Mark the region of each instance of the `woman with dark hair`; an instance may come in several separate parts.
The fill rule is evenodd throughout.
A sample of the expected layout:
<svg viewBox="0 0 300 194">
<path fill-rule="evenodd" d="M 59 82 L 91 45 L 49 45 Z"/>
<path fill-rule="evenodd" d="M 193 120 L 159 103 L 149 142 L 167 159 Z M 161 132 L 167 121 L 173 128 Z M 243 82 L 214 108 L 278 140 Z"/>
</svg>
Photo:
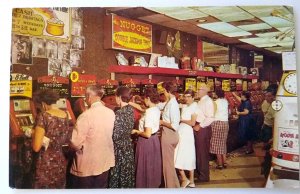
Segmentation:
<svg viewBox="0 0 300 194">
<path fill-rule="evenodd" d="M 176 91 L 176 85 L 171 82 L 164 82 L 162 85 L 164 94 L 166 98 L 166 104 L 163 110 L 162 115 L 162 120 L 160 120 L 160 125 L 162 126 L 161 143 L 162 154 L 163 168 L 164 183 L 166 188 L 176 188 L 180 187 L 179 181 L 176 172 L 175 168 L 174 159 L 175 149 L 179 141 L 179 137 L 177 131 L 179 127 L 180 118 L 180 114 L 178 102 L 177 102 L 174 94 Z"/>
<path fill-rule="evenodd" d="M 216 154 L 217 158 L 217 169 L 227 168 L 226 157 L 227 149 L 226 145 L 229 128 L 228 119 L 228 101 L 223 97 L 225 97 L 224 92 L 222 89 L 216 89 L 215 95 L 216 93 L 216 98 L 215 103 L 216 107 L 215 114 L 215 119 L 213 123 L 212 124 L 212 134 L 210 142 L 210 153 L 215 154 Z"/>
<path fill-rule="evenodd" d="M 240 97 L 233 92 L 233 94 L 241 103 L 237 111 L 236 112 L 239 117 L 239 125 L 238 129 L 240 137 L 242 140 L 246 140 L 247 142 L 247 147 L 246 154 L 251 154 L 254 152 L 253 147 L 253 140 L 254 134 L 252 114 L 252 105 L 250 99 L 250 93 L 245 91 L 243 91 Z"/>
<path fill-rule="evenodd" d="M 35 188 L 54 188 L 56 189 L 61 188 L 65 188 L 66 180 L 67 161 L 62 150 L 63 146 L 68 143 L 71 137 L 72 130 L 69 126 L 68 114 L 64 111 L 59 109 L 56 103 L 59 98 L 58 94 L 51 90 L 44 90 L 38 92 L 35 97 L 35 102 L 39 104 L 42 110 L 42 111 L 37 117 L 35 129 L 33 133 L 33 142 L 32 146 L 34 151 L 38 153 L 36 164 L 36 168 L 34 181 L 33 186 Z"/>
<path fill-rule="evenodd" d="M 115 156 L 115 166 L 111 169 L 109 181 L 109 188 L 134 188 L 135 184 L 135 171 L 134 154 L 133 145 L 131 139 L 131 132 L 134 127 L 134 116 L 133 107 L 128 104 L 131 98 L 131 91 L 128 87 L 122 86 L 117 88 L 116 93 L 116 102 L 120 107 L 120 109 L 116 111 L 116 117 L 114 125 L 114 129 L 112 139 L 113 137 Z"/>
<path fill-rule="evenodd" d="M 179 127 L 178 131 L 179 137 L 179 142 L 176 149 L 175 163 L 175 167 L 179 170 L 182 180 L 181 187 L 185 188 L 187 186 L 191 187 L 195 187 L 194 180 L 194 170 L 196 167 L 196 156 L 194 139 L 193 126 L 195 125 L 197 116 L 196 111 L 197 113 L 197 104 L 194 100 L 195 92 L 190 89 L 185 91 L 183 96 L 186 106 L 183 107 L 181 113 L 181 118 Z M 189 170 L 189 180 L 185 174 L 185 170 Z"/>
<path fill-rule="evenodd" d="M 136 188 L 158 188 L 161 183 L 162 161 L 161 157 L 160 142 L 157 133 L 159 129 L 160 115 L 160 111 L 156 104 L 159 102 L 159 94 L 155 88 L 146 88 L 145 93 L 144 103 L 148 107 L 144 114 L 139 121 L 139 130 L 133 129 L 131 134 L 135 134 L 139 135 L 138 141 L 136 147 Z"/>
</svg>

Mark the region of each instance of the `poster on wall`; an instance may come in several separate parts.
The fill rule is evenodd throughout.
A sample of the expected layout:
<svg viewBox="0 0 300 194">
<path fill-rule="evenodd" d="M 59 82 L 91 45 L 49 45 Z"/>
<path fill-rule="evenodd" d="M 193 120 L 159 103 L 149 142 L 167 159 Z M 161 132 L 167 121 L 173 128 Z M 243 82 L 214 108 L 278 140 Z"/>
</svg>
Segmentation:
<svg viewBox="0 0 300 194">
<path fill-rule="evenodd" d="M 82 20 L 83 16 L 83 12 L 82 8 L 71 8 L 71 14 L 73 19 Z"/>
<path fill-rule="evenodd" d="M 49 39 L 54 39 L 64 41 L 68 41 L 70 38 L 70 9 L 66 7 L 56 7 L 52 8 L 14 8 L 12 16 L 12 32 L 16 34 L 26 35 L 31 36 L 36 36 L 43 37 Z"/>
<path fill-rule="evenodd" d="M 71 67 L 80 67 L 81 65 L 81 61 L 82 51 L 78 50 L 70 50 L 70 63 Z"/>
<path fill-rule="evenodd" d="M 60 76 L 63 77 L 68 77 L 70 74 L 72 70 L 70 63 L 70 60 L 63 59 L 61 65 L 61 69 Z"/>
<path fill-rule="evenodd" d="M 298 128 L 290 128 L 278 127 L 279 132 L 278 133 L 278 150 L 280 151 L 292 153 L 299 154 L 299 141 L 298 132 Z"/>
<path fill-rule="evenodd" d="M 74 49 L 84 50 L 85 48 L 85 41 L 84 37 L 74 36 L 72 36 L 72 41 L 71 48 Z"/>
<path fill-rule="evenodd" d="M 72 27 L 71 34 L 77 36 L 81 36 L 82 34 L 82 28 L 83 24 L 82 26 L 82 21 L 74 19 L 72 19 Z"/>
<path fill-rule="evenodd" d="M 61 70 L 62 60 L 49 58 L 48 61 L 48 75 L 59 76 L 60 76 L 61 72 Z"/>
<path fill-rule="evenodd" d="M 46 57 L 46 43 L 45 39 L 38 38 L 36 37 L 32 37 L 32 57 L 46 58 L 44 57 Z"/>
<path fill-rule="evenodd" d="M 65 59 L 69 60 L 70 58 L 70 45 L 69 43 L 59 42 L 58 45 L 58 59 Z"/>
<path fill-rule="evenodd" d="M 137 52 L 146 53 L 151 53 L 152 51 L 152 26 L 148 24 L 141 22 L 135 20 L 129 19 L 115 15 L 112 15 L 112 27 L 106 26 L 108 30 L 112 29 L 111 35 L 112 33 L 112 39 L 110 45 L 108 45 L 110 48 Z"/>
<path fill-rule="evenodd" d="M 13 73 L 10 76 L 10 95 L 11 97 L 16 96 L 20 96 L 32 98 L 32 77 L 28 75 L 25 74 Z"/>
<path fill-rule="evenodd" d="M 196 79 L 194 78 L 186 78 L 185 81 L 185 90 L 191 89 L 192 90 L 196 92 L 197 86 Z"/>
<path fill-rule="evenodd" d="M 12 38 L 12 57 L 11 55 L 12 64 L 32 64 L 32 41 L 31 37 L 19 35 L 13 35 Z"/>
<path fill-rule="evenodd" d="M 55 59 L 57 58 L 58 48 L 57 42 L 52 40 L 47 40 L 46 43 L 46 57 L 49 58 L 55 58 Z"/>
<path fill-rule="evenodd" d="M 230 85 L 230 80 L 222 80 L 222 90 L 226 92 L 229 92 L 231 90 Z"/>
</svg>

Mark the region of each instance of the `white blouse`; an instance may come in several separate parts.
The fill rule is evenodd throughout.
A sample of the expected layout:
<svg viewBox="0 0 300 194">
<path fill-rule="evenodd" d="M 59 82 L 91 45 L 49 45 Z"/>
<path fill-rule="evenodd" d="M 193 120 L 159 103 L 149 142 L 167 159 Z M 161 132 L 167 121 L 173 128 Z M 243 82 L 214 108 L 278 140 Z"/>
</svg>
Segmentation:
<svg viewBox="0 0 300 194">
<path fill-rule="evenodd" d="M 228 102 L 227 100 L 223 98 L 224 99 L 217 99 L 215 102 L 217 106 L 217 107 L 215 115 L 215 120 L 218 121 L 228 121 Z"/>
<path fill-rule="evenodd" d="M 182 109 L 181 118 L 183 120 L 191 120 L 191 118 L 193 114 L 197 114 L 197 104 L 198 103 L 194 102 L 188 106 L 184 106 Z"/>
<path fill-rule="evenodd" d="M 163 121 L 170 123 L 171 123 L 172 128 L 176 131 L 178 130 L 180 119 L 180 114 L 179 105 L 175 97 L 172 97 L 167 104 L 166 104 L 162 114 L 162 117 Z"/>
<path fill-rule="evenodd" d="M 144 115 L 143 115 L 139 121 L 139 131 L 144 131 L 145 127 L 150 128 L 151 128 L 152 132 L 152 134 L 156 133 L 159 129 L 160 121 L 160 111 L 158 107 L 153 107 L 146 109 L 146 111 Z"/>
</svg>

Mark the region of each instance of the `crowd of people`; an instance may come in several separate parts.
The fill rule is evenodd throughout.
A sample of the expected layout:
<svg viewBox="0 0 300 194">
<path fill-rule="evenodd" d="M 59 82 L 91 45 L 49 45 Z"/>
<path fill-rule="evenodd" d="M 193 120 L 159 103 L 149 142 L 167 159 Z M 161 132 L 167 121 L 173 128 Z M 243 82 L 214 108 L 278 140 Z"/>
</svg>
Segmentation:
<svg viewBox="0 0 300 194">
<path fill-rule="evenodd" d="M 68 127 L 68 114 L 57 107 L 56 102 L 59 97 L 55 92 L 48 90 L 37 93 L 36 102 L 40 104 L 43 110 L 37 118 L 36 125 L 32 136 L 33 140 L 33 150 L 38 153 L 33 184 L 33 188 L 66 188 L 66 176 L 70 183 L 69 188 L 164 188 L 195 187 L 194 177 L 197 176 L 199 182 L 206 182 L 210 180 L 209 171 L 210 154 L 215 154 L 217 158 L 217 169 L 227 168 L 226 157 L 227 150 L 226 142 L 229 129 L 228 118 L 228 103 L 222 90 L 215 90 L 216 98 L 214 100 L 208 95 L 209 87 L 203 83 L 196 92 L 188 88 L 183 94 L 184 104 L 179 104 L 175 95 L 177 87 L 171 82 L 163 82 L 161 92 L 154 88 L 146 88 L 142 101 L 144 108 L 132 101 L 131 89 L 123 85 L 117 88 L 115 98 L 120 109 L 114 111 L 106 107 L 101 100 L 105 91 L 97 85 L 88 86 L 86 90 L 86 102 L 90 107 L 78 117 L 74 128 Z M 239 133 L 240 137 L 247 140 L 247 154 L 253 152 L 252 142 L 251 115 L 252 108 L 248 93 L 242 93 L 240 99 L 242 103 L 237 112 L 239 116 Z M 74 153 L 70 169 L 67 168 L 68 161 L 62 148 L 68 145 Z M 143 114 L 139 121 L 139 125 L 135 126 L 134 108 L 139 109 Z M 135 145 L 132 140 L 132 136 L 138 137 Z M 160 102 L 161 96 L 164 96 L 165 102 Z M 199 102 L 195 102 L 195 96 L 200 98 Z"/>
</svg>

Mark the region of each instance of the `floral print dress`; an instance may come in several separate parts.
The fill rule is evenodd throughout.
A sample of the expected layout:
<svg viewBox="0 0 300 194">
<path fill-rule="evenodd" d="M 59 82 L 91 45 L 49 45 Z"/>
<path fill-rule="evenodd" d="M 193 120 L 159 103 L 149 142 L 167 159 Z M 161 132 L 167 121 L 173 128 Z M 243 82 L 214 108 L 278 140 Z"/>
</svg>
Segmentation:
<svg viewBox="0 0 300 194">
<path fill-rule="evenodd" d="M 62 118 L 54 116 L 47 112 L 44 112 L 37 116 L 37 121 L 36 125 L 40 127 L 45 129 L 45 136 L 49 138 L 50 142 L 46 151 L 43 146 L 38 154 L 36 164 L 36 168 L 34 182 L 34 188 L 53 188 L 57 189 L 61 188 L 65 188 L 66 178 L 67 160 L 62 150 L 62 145 L 66 144 L 70 140 L 72 132 L 72 129 L 69 127 L 68 118 Z"/>
<path fill-rule="evenodd" d="M 115 157 L 115 166 L 111 169 L 110 173 L 109 184 L 109 188 L 134 188 L 135 184 L 135 171 L 134 152 L 133 145 L 131 139 L 131 132 L 134 127 L 134 115 L 133 108 L 128 105 L 121 108 L 120 110 L 116 111 L 116 119 L 114 125 L 113 137 Z"/>
</svg>

